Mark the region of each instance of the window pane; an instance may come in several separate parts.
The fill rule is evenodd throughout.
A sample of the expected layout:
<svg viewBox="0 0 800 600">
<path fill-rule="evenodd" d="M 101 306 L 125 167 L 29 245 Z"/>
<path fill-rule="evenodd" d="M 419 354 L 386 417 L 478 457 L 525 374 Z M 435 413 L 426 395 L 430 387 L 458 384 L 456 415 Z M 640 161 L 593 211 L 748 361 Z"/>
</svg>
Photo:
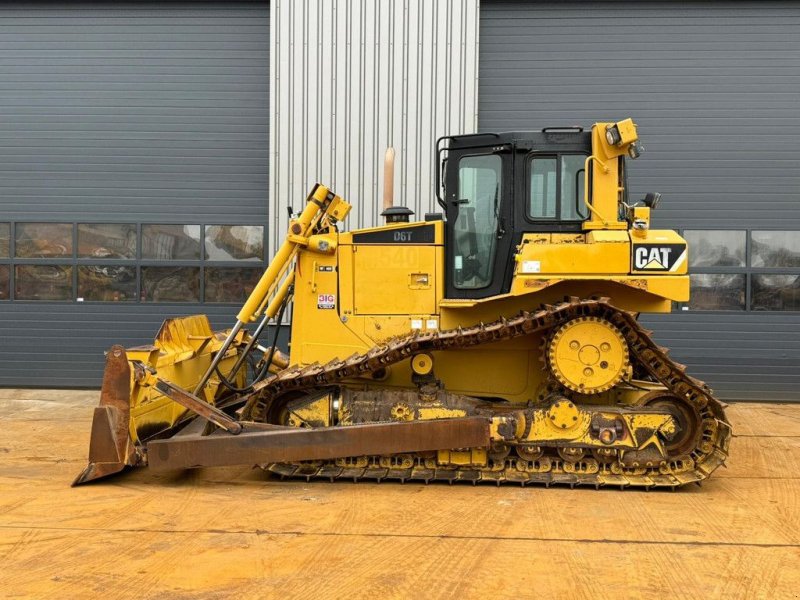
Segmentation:
<svg viewBox="0 0 800 600">
<path fill-rule="evenodd" d="M 78 298 L 87 301 L 136 301 L 136 271 L 134 266 L 83 265 L 78 267 Z"/>
<path fill-rule="evenodd" d="M 554 218 L 556 214 L 556 157 L 542 157 L 533 159 L 531 166 L 530 199 L 529 213 L 532 218 Z"/>
<path fill-rule="evenodd" d="M 142 225 L 142 255 L 143 259 L 167 260 L 200 260 L 200 225 Z"/>
<path fill-rule="evenodd" d="M 561 155 L 561 220 L 585 220 L 587 209 L 584 202 L 585 174 L 585 155 Z"/>
<path fill-rule="evenodd" d="M 207 260 L 243 260 L 258 261 L 262 260 L 264 255 L 263 240 L 264 229 L 262 226 L 230 225 L 210 225 L 205 227 L 205 247 Z"/>
<path fill-rule="evenodd" d="M 155 302 L 199 302 L 199 267 L 154 267 L 142 267 L 142 284 L 141 297 L 142 301 Z"/>
<path fill-rule="evenodd" d="M 691 230 L 683 232 L 689 246 L 689 267 L 712 267 L 717 266 L 732 267 L 745 266 L 746 231 Z"/>
<path fill-rule="evenodd" d="M 770 310 L 779 311 L 800 311 L 800 275 L 785 275 L 759 274 L 752 276 L 752 288 L 751 309 L 762 311 Z"/>
<path fill-rule="evenodd" d="M 10 227 L 9 223 L 0 223 L 0 258 L 9 258 L 9 249 L 10 231 Z"/>
<path fill-rule="evenodd" d="M 743 310 L 745 305 L 745 274 L 691 274 L 690 279 L 690 297 L 689 308 L 695 310 Z"/>
<path fill-rule="evenodd" d="M 242 303 L 247 299 L 254 288 L 263 272 L 262 268 L 252 267 L 205 267 L 205 302 L 228 302 Z"/>
<path fill-rule="evenodd" d="M 497 234 L 497 223 L 501 199 L 501 174 L 502 162 L 500 157 L 496 155 L 463 157 L 459 162 L 459 193 L 458 216 L 455 223 L 454 284 L 457 288 L 468 289 L 484 288 L 491 283 L 493 272 Z"/>
<path fill-rule="evenodd" d="M 753 231 L 751 235 L 751 267 L 800 267 L 800 231 Z"/>
<path fill-rule="evenodd" d="M 72 300 L 72 267 L 57 265 L 16 265 L 15 270 L 15 299 L 20 300 Z"/>
<path fill-rule="evenodd" d="M 10 269 L 9 265 L 0 265 L 0 300 L 5 300 L 9 299 L 10 293 Z"/>
<path fill-rule="evenodd" d="M 22 258 L 61 257 L 71 257 L 73 248 L 73 228 L 72 224 L 58 223 L 16 223 L 15 252 L 16 256 Z"/>
<path fill-rule="evenodd" d="M 136 257 L 136 224 L 78 224 L 78 257 L 89 258 L 132 259 Z"/>
</svg>

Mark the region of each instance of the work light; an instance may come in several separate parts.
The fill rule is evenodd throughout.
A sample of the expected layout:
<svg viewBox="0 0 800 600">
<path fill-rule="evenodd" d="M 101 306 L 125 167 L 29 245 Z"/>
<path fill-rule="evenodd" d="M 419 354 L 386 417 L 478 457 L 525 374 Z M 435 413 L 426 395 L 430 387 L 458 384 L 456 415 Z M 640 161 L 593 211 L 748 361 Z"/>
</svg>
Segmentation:
<svg viewBox="0 0 800 600">
<path fill-rule="evenodd" d="M 606 130 L 606 139 L 609 145 L 615 146 L 621 142 L 621 135 L 618 126 L 615 124 L 608 126 Z"/>
</svg>

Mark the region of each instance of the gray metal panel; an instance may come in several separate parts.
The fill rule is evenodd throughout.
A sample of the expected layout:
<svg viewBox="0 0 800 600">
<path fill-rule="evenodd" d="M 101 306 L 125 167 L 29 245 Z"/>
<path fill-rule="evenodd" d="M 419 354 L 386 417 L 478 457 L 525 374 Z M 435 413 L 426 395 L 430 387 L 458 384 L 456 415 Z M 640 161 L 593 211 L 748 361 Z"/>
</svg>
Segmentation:
<svg viewBox="0 0 800 600">
<path fill-rule="evenodd" d="M 0 219 L 128 222 L 267 223 L 268 174 L 269 6 L 264 2 L 84 2 L 38 3 L 0 4 Z M 232 324 L 237 307 L 216 305 L 100 304 L 2 301 L 0 311 L 0 385 L 99 386 L 104 350 L 113 343 L 140 344 L 152 339 L 164 317 L 205 312 L 219 328 Z"/>
<path fill-rule="evenodd" d="M 151 305 L 135 303 L 110 303 L 104 304 L 7 302 L 0 305 L 0 337 L 3 341 L 0 351 L 0 386 L 71 387 L 99 387 L 104 363 L 104 352 L 115 343 L 132 346 L 151 342 L 165 318 L 200 313 L 208 314 L 214 328 L 229 328 L 235 320 L 237 307 L 215 305 Z"/>
<path fill-rule="evenodd" d="M 4 218 L 163 220 L 180 221 L 190 214 L 194 220 L 265 220 L 268 188 L 268 119 L 269 9 L 265 3 L 68 3 L 61 4 L 1 5 L 0 14 L 0 190 Z"/>
<path fill-rule="evenodd" d="M 388 145 L 395 148 L 395 203 L 406 205 L 421 219 L 425 212 L 438 210 L 433 191 L 434 144 L 444 134 L 473 133 L 477 124 L 477 73 L 479 0 L 406 0 L 402 2 L 341 0 L 273 0 L 272 64 L 271 195 L 275 204 L 269 226 L 274 250 L 287 226 L 286 206 L 299 207 L 315 181 L 328 186 L 355 206 L 345 224 L 350 230 L 381 224 L 384 154 Z"/>
<path fill-rule="evenodd" d="M 661 344 L 671 349 L 670 357 L 688 366 L 689 373 L 710 385 L 722 400 L 800 401 L 800 313 L 731 312 L 675 313 L 664 315 L 648 315 L 641 318 L 642 323 L 654 332 L 655 339 Z"/>
<path fill-rule="evenodd" d="M 634 199 L 651 190 L 663 192 L 664 200 L 655 215 L 655 227 L 710 228 L 769 228 L 800 229 L 800 156 L 796 151 L 800 112 L 800 5 L 792 2 L 486 2 L 482 2 L 479 95 L 479 127 L 481 131 L 533 129 L 551 125 L 584 125 L 631 116 L 637 123 L 647 152 L 630 167 L 630 182 Z M 673 349 L 672 355 L 728 399 L 800 400 L 800 313 L 698 313 L 645 317 L 661 342 Z"/>
</svg>

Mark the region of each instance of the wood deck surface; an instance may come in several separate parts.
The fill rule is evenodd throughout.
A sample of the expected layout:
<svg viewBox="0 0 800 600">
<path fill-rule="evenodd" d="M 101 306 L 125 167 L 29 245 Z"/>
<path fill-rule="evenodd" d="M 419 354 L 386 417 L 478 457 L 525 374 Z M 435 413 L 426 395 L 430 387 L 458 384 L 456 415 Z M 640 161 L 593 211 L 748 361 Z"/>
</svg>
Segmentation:
<svg viewBox="0 0 800 600">
<path fill-rule="evenodd" d="M 800 405 L 736 404 L 727 409 L 734 431 L 729 468 L 717 471 L 709 482 L 673 492 L 463 485 L 280 481 L 252 468 L 225 468 L 157 475 L 142 469 L 99 483 L 72 489 L 68 484 L 85 465 L 92 411 L 98 400 L 98 391 L 0 390 L 0 597 L 68 598 L 466 598 L 800 598 Z"/>
</svg>

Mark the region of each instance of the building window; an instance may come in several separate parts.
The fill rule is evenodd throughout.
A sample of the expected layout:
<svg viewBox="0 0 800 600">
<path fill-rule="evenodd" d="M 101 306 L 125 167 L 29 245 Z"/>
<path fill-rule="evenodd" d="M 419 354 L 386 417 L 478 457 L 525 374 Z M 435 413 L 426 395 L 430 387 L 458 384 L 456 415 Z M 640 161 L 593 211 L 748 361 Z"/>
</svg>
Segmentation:
<svg viewBox="0 0 800 600">
<path fill-rule="evenodd" d="M 747 252 L 747 232 L 743 230 L 688 230 L 683 232 L 689 248 L 690 286 L 690 300 L 683 310 L 745 310 L 747 294 L 746 260 Z"/>
<path fill-rule="evenodd" d="M 683 232 L 689 246 L 689 267 L 746 267 L 746 231 L 720 230 L 692 230 Z"/>
<path fill-rule="evenodd" d="M 186 303 L 243 303 L 255 286 L 266 267 L 264 225 L 223 224 L 51 223 L 26 222 L 0 222 L 0 300 L 35 301 Z"/>
<path fill-rule="evenodd" d="M 687 230 L 682 233 L 689 243 L 691 299 L 683 308 L 685 310 L 800 311 L 800 232 L 783 230 Z"/>
<path fill-rule="evenodd" d="M 15 300 L 38 300 L 65 301 L 73 299 L 72 266 L 39 264 L 32 264 L 28 265 L 15 265 Z"/>
<path fill-rule="evenodd" d="M 101 301 L 106 302 L 135 301 L 137 297 L 136 266 L 88 265 L 79 265 L 78 270 L 78 300 L 83 301 Z"/>
<path fill-rule="evenodd" d="M 68 223 L 16 223 L 15 241 L 15 258 L 71 258 L 73 251 L 73 225 Z"/>
<path fill-rule="evenodd" d="M 205 230 L 205 246 L 206 260 L 213 261 L 262 261 L 264 257 L 264 227 L 248 225 L 206 225 Z"/>
<path fill-rule="evenodd" d="M 745 310 L 746 290 L 745 274 L 708 274 L 690 274 L 690 300 L 688 305 L 690 310 Z"/>
<path fill-rule="evenodd" d="M 751 266 L 757 268 L 763 267 L 768 268 L 800 268 L 800 232 L 794 231 L 751 231 Z"/>
<path fill-rule="evenodd" d="M 142 259 L 148 260 L 197 260 L 201 259 L 200 225 L 176 225 L 172 224 L 160 225 L 149 225 L 142 225 Z"/>
<path fill-rule="evenodd" d="M 118 259 L 135 259 L 137 251 L 137 228 L 135 224 L 97 224 L 93 223 L 87 224 L 78 224 L 78 249 L 77 254 L 79 258 Z"/>
<path fill-rule="evenodd" d="M 800 311 L 800 231 L 765 231 L 751 231 L 752 303 L 751 310 L 794 311 Z"/>
<path fill-rule="evenodd" d="M 143 266 L 142 271 L 142 277 L 141 300 L 145 302 L 200 302 L 200 267 L 181 267 Z"/>
<path fill-rule="evenodd" d="M 10 256 L 10 223 L 0 223 L 0 259 L 8 259 Z"/>
<path fill-rule="evenodd" d="M 8 300 L 10 297 L 10 266 L 6 264 L 0 264 L 0 300 Z"/>
<path fill-rule="evenodd" d="M 249 296 L 258 282 L 263 272 L 261 268 L 249 267 L 205 267 L 205 301 L 212 303 L 243 303 Z"/>
<path fill-rule="evenodd" d="M 752 274 L 752 290 L 751 309 L 758 311 L 800 311 L 800 274 Z"/>
<path fill-rule="evenodd" d="M 0 260 L 6 261 L 0 264 L 0 301 L 9 299 L 11 294 L 10 283 L 10 277 L 11 267 L 7 262 L 10 257 L 10 223 L 0 223 Z"/>
</svg>

